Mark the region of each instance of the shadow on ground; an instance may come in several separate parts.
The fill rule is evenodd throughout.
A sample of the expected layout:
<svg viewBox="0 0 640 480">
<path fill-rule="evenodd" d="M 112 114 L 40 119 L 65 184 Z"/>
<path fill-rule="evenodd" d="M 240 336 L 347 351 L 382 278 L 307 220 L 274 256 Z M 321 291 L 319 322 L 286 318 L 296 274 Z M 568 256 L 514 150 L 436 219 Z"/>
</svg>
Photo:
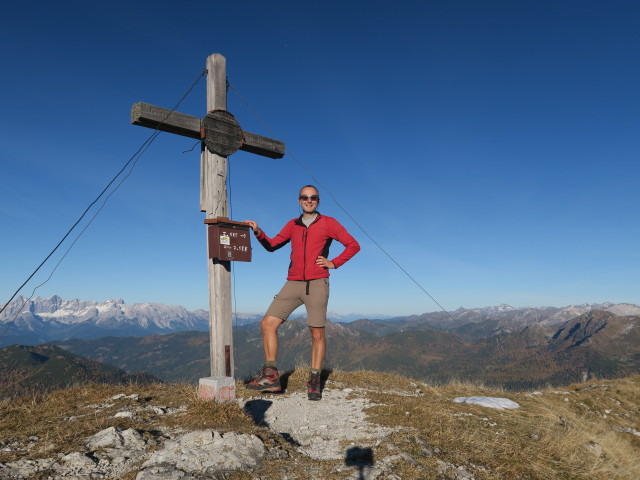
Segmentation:
<svg viewBox="0 0 640 480">
<path fill-rule="evenodd" d="M 245 412 L 250 416 L 256 425 L 265 427 L 270 428 L 269 424 L 266 422 L 265 417 L 266 412 L 273 402 L 268 400 L 262 399 L 254 399 L 246 402 L 244 408 Z"/>
<path fill-rule="evenodd" d="M 374 457 L 373 450 L 368 447 L 364 448 L 358 447 L 352 447 L 347 450 L 345 456 L 345 465 L 358 468 L 358 474 L 359 472 L 358 480 L 364 480 L 366 477 L 367 470 L 373 466 L 374 462 Z"/>
</svg>

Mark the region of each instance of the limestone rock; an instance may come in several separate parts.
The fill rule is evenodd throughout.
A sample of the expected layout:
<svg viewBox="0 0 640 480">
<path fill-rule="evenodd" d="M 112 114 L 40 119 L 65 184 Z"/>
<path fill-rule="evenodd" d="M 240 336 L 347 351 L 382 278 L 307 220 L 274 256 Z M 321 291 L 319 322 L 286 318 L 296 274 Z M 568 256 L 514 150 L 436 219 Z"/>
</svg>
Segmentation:
<svg viewBox="0 0 640 480">
<path fill-rule="evenodd" d="M 5 480 L 32 478 L 34 474 L 40 472 L 52 469 L 56 464 L 53 459 L 37 459 L 35 460 L 19 460 L 0 465 L 0 479 Z"/>
<path fill-rule="evenodd" d="M 69 469 L 75 469 L 80 470 L 89 469 L 95 467 L 97 462 L 95 459 L 84 453 L 78 452 L 74 452 L 61 457 L 61 463 Z"/>
<path fill-rule="evenodd" d="M 207 430 L 200 430 L 187 433 L 165 443 L 164 448 L 153 453 L 143 465 L 144 471 L 138 475 L 138 480 L 165 479 L 181 479 L 192 478 L 174 470 L 179 470 L 187 474 L 207 472 L 232 471 L 241 469 L 248 470 L 256 468 L 261 460 L 267 453 L 264 445 L 260 439 L 254 435 L 233 433 L 227 433 L 223 435 L 215 431 Z M 172 472 L 170 477 L 164 474 Z"/>
<path fill-rule="evenodd" d="M 177 470 L 174 465 L 163 464 L 159 464 L 150 467 L 141 472 L 136 476 L 136 480 L 193 480 L 197 478 L 181 470 Z"/>
<path fill-rule="evenodd" d="M 92 450 L 104 449 L 108 448 L 113 449 L 133 449 L 137 450 L 144 449 L 145 442 L 140 433 L 133 429 L 130 429 L 123 431 L 115 427 L 110 427 L 101 431 L 89 438 L 86 442 L 87 447 Z"/>
</svg>

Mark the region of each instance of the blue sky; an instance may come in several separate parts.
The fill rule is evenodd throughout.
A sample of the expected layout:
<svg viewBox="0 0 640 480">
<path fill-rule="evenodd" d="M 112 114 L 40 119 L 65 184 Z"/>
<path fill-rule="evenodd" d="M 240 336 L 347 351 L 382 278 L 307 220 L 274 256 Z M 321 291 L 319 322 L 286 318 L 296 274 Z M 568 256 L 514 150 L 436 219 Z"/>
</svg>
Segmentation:
<svg viewBox="0 0 640 480">
<path fill-rule="evenodd" d="M 5 6 L 0 17 L 1 86 L 0 145 L 0 303 L 4 303 L 44 258 L 95 197 L 152 132 L 129 124 L 130 107 L 138 100 L 171 108 L 203 70 L 207 56 L 217 51 L 226 57 L 228 79 L 263 119 L 263 124 L 232 89 L 228 107 L 245 130 L 285 140 L 289 154 L 307 165 L 347 211 L 447 310 L 505 304 L 516 306 L 552 306 L 609 301 L 640 304 L 639 214 L 640 86 L 640 4 L 631 1 L 279 2 L 52 2 L 26 1 Z M 119 297 L 128 303 L 159 302 L 195 309 L 208 307 L 204 215 L 199 210 L 199 152 L 192 139 L 162 133 L 37 295 L 98 300 Z M 362 244 L 362 252 L 332 275 L 331 310 L 341 313 L 406 315 L 440 309 L 402 273 L 321 189 L 321 212 L 338 218 Z M 289 155 L 279 161 L 239 152 L 230 157 L 231 205 L 234 220 L 254 219 L 272 236 L 298 212 L 297 189 L 313 180 Z M 289 250 L 268 254 L 254 241 L 253 263 L 235 263 L 235 310 L 262 313 L 285 279 Z M 201 118 L 207 113 L 203 78 L 178 110 Z M 21 293 L 26 296 L 47 277 L 68 246 L 68 241 Z"/>
</svg>

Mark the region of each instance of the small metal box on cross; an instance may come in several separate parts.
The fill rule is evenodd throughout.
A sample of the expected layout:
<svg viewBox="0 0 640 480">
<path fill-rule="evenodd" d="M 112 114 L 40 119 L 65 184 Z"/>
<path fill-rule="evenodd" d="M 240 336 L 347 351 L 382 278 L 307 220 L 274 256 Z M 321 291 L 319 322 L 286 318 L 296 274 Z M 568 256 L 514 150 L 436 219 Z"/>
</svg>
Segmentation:
<svg viewBox="0 0 640 480">
<path fill-rule="evenodd" d="M 208 252 L 209 258 L 214 259 L 230 261 L 239 261 L 250 262 L 252 250 L 251 247 L 251 236 L 250 227 L 244 223 L 232 221 L 225 217 L 219 217 L 215 219 L 206 219 L 204 223 L 208 225 Z"/>
</svg>

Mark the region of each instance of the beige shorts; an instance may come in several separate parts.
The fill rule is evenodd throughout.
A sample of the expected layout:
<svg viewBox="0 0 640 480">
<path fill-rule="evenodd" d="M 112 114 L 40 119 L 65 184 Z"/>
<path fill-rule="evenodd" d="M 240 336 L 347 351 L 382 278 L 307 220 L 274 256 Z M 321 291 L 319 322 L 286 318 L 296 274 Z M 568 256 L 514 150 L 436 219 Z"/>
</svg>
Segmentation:
<svg viewBox="0 0 640 480">
<path fill-rule="evenodd" d="M 295 309 L 304 304 L 307 311 L 308 325 L 314 327 L 326 327 L 326 317 L 329 294 L 330 289 L 329 284 L 329 278 L 322 278 L 308 281 L 287 281 L 280 291 L 275 297 L 267 311 L 266 315 L 272 316 L 286 320 Z"/>
</svg>

